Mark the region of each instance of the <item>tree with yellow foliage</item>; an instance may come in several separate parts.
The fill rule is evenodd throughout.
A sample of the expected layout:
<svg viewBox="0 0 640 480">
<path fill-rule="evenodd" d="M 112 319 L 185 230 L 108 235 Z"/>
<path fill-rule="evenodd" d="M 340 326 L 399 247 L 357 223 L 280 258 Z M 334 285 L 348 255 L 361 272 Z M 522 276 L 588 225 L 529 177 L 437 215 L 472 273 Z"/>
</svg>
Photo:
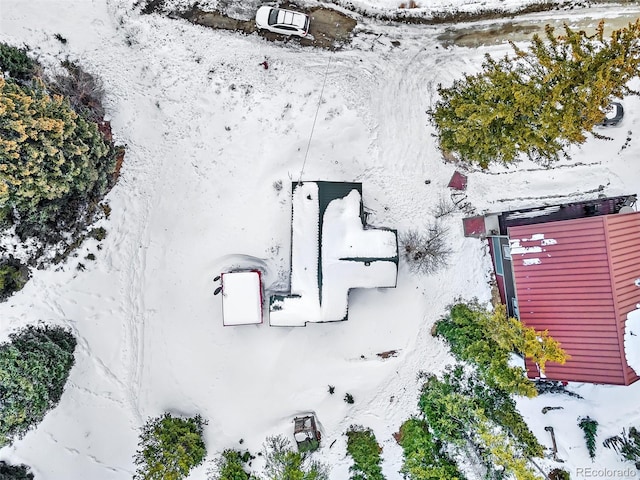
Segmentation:
<svg viewBox="0 0 640 480">
<path fill-rule="evenodd" d="M 535 35 L 528 49 L 521 49 L 512 44 L 514 54 L 497 60 L 487 55 L 481 72 L 455 81 L 451 87 L 438 87 L 441 98 L 430 113 L 438 131 L 440 147 L 445 151 L 457 153 L 462 160 L 485 168 L 491 163 L 509 164 L 524 156 L 544 164 L 549 164 L 566 155 L 567 146 L 583 144 L 596 124 L 604 119 L 604 111 L 613 97 L 621 97 L 632 92 L 627 83 L 640 73 L 640 19 L 626 27 L 613 32 L 609 38 L 604 37 L 604 22 L 600 23 L 593 35 L 574 30 L 565 25 L 563 35 L 557 35 L 552 27 L 547 25 L 543 36 Z"/>
<path fill-rule="evenodd" d="M 90 122 L 74 111 L 62 96 L 49 94 L 41 81 L 36 80 L 32 86 L 22 86 L 11 80 L 0 78 L 0 219 L 18 220 L 37 226 L 42 226 L 56 217 L 70 202 L 104 193 L 115 167 L 113 150 L 104 141 L 95 123 Z"/>
<path fill-rule="evenodd" d="M 546 363 L 550 361 L 563 364 L 568 356 L 557 341 L 548 335 L 548 331 L 537 331 L 531 327 L 527 327 L 515 318 L 507 318 L 505 306 L 499 306 L 492 312 L 476 303 L 458 303 L 450 308 L 449 315 L 438 322 L 436 326 L 436 334 L 443 337 L 449 344 L 453 354 L 460 359 L 475 364 L 488 384 L 502 389 L 507 392 L 531 397 L 537 394 L 534 384 L 526 377 L 526 373 L 519 367 L 509 365 L 509 360 L 512 353 L 520 354 L 535 361 L 543 373 Z"/>
</svg>

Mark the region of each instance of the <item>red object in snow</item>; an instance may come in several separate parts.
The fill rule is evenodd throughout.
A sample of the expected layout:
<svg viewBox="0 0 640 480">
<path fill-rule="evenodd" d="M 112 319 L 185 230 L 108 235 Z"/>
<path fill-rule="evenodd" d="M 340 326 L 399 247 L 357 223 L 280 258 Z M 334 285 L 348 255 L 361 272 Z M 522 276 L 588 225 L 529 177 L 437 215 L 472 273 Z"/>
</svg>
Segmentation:
<svg viewBox="0 0 640 480">
<path fill-rule="evenodd" d="M 467 177 L 459 172 L 455 171 L 449 182 L 448 187 L 457 190 L 461 191 L 466 190 L 467 184 Z"/>
<path fill-rule="evenodd" d="M 565 364 L 547 363 L 544 375 L 551 380 L 586 382 L 619 385 L 628 385 L 640 379 L 627 363 L 624 351 L 624 336 L 627 314 L 635 309 L 640 300 L 640 289 L 634 283 L 639 276 L 638 265 L 638 253 L 640 249 L 640 213 L 606 215 L 508 228 L 520 320 L 526 325 L 549 333 L 571 357 Z M 529 377 L 539 377 L 538 368 L 532 361 L 526 361 Z"/>
<path fill-rule="evenodd" d="M 464 237 L 468 237 L 481 238 L 485 236 L 486 232 L 485 219 L 483 215 L 478 216 L 463 218 Z"/>
</svg>

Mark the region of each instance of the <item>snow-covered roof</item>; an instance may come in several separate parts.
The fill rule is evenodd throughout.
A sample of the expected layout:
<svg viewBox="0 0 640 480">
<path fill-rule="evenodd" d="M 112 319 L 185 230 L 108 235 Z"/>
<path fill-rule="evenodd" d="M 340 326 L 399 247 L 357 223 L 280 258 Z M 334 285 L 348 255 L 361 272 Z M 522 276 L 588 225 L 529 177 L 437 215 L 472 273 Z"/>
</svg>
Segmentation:
<svg viewBox="0 0 640 480">
<path fill-rule="evenodd" d="M 270 324 L 281 326 L 303 326 L 308 322 L 323 322 L 344 320 L 347 316 L 349 289 L 357 288 L 395 287 L 397 274 L 397 240 L 395 232 L 390 230 L 365 228 L 362 213 L 361 184 L 332 182 L 306 182 L 293 185 L 293 196 L 291 275 L 291 291 L 289 295 L 276 295 L 271 298 L 270 313 Z"/>
<path fill-rule="evenodd" d="M 253 271 L 246 271 L 244 272 L 234 272 L 221 274 L 222 286 L 223 325 L 228 326 L 254 324 L 258 324 L 262 323 L 262 305 L 261 280 L 259 272 Z"/>
<path fill-rule="evenodd" d="M 625 325 L 624 342 L 624 347 L 625 355 L 628 365 L 635 371 L 636 375 L 640 375 L 640 309 L 636 308 L 636 309 L 628 313 Z"/>
</svg>

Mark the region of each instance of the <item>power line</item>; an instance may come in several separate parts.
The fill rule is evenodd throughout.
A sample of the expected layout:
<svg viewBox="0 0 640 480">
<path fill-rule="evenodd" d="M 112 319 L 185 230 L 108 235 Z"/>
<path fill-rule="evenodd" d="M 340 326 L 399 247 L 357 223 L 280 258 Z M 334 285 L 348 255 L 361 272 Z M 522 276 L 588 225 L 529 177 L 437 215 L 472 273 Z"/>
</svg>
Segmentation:
<svg viewBox="0 0 640 480">
<path fill-rule="evenodd" d="M 323 84 L 321 90 L 321 92 L 313 122 L 305 154 L 298 181 L 300 184 L 306 163 L 316 123 L 319 110 L 322 100 L 328 74 L 330 64 L 333 53 L 333 50 L 329 57 L 327 65 L 324 76 Z"/>
</svg>

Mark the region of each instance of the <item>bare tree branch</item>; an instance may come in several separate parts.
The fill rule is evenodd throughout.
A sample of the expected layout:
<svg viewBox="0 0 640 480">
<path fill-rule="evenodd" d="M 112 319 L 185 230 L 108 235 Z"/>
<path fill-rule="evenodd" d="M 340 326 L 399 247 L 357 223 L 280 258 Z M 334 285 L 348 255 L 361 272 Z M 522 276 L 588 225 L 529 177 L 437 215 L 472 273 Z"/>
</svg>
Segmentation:
<svg viewBox="0 0 640 480">
<path fill-rule="evenodd" d="M 428 226 L 425 231 L 410 230 L 400 235 L 400 239 L 401 255 L 408 264 L 411 271 L 415 273 L 426 274 L 432 274 L 448 265 L 448 260 L 452 253 L 447 237 L 448 229 L 437 222 Z"/>
</svg>

